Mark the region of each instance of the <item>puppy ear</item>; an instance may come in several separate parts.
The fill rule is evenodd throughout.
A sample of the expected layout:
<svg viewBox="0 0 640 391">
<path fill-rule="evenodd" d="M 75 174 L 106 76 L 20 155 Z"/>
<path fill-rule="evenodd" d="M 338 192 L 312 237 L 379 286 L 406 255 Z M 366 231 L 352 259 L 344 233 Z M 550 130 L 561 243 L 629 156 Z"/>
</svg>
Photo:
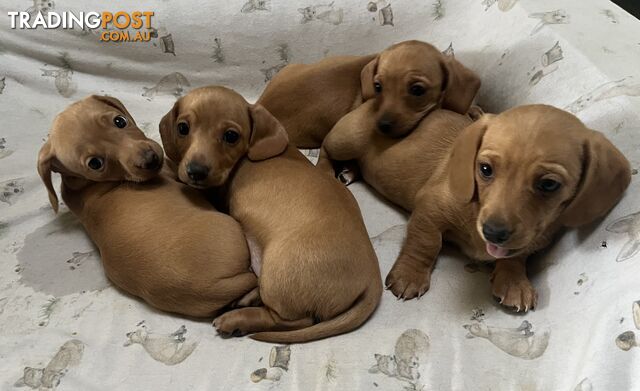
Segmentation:
<svg viewBox="0 0 640 391">
<path fill-rule="evenodd" d="M 575 196 L 563 213 L 562 220 L 565 226 L 576 227 L 589 223 L 603 216 L 618 202 L 631 180 L 631 171 L 629 162 L 616 147 L 599 132 L 590 130 L 582 146 L 583 154 L 583 168 L 581 181 Z"/>
<path fill-rule="evenodd" d="M 252 132 L 249 144 L 248 157 L 251 161 L 258 161 L 277 156 L 285 151 L 289 142 L 287 133 L 284 127 L 269 111 L 257 103 L 256 105 L 250 106 L 249 110 L 253 125 Z"/>
<path fill-rule="evenodd" d="M 175 138 L 176 121 L 179 114 L 179 100 L 177 100 L 170 111 L 164 115 L 159 124 L 159 131 L 166 156 L 171 160 L 176 163 L 180 161 L 180 157 L 176 147 Z"/>
<path fill-rule="evenodd" d="M 485 115 L 480 119 L 469 125 L 459 134 L 454 143 L 449 163 L 449 186 L 451 191 L 455 198 L 464 203 L 472 202 L 475 192 L 475 186 L 476 156 L 487 128 L 491 116 Z"/>
<path fill-rule="evenodd" d="M 476 74 L 454 58 L 452 57 L 443 57 L 443 66 L 446 76 L 446 81 L 443 96 L 442 107 L 462 114 L 466 114 L 481 84 L 481 80 Z"/>
<path fill-rule="evenodd" d="M 378 56 L 377 56 L 372 60 L 362 69 L 360 79 L 361 77 L 361 90 L 363 101 L 373 98 L 375 95 L 375 91 L 373 86 L 373 82 L 376 71 L 377 70 Z"/>
<path fill-rule="evenodd" d="M 37 170 L 47 190 L 50 203 L 55 213 L 57 213 L 59 208 L 59 201 L 52 183 L 51 172 L 52 174 L 52 161 L 56 156 L 50 141 L 47 141 L 42 147 L 39 152 Z"/>
<path fill-rule="evenodd" d="M 134 119 L 122 103 L 116 98 L 110 96 L 102 95 L 91 95 L 90 98 L 97 100 L 120 111 L 120 112 L 124 114 L 135 123 Z"/>
</svg>

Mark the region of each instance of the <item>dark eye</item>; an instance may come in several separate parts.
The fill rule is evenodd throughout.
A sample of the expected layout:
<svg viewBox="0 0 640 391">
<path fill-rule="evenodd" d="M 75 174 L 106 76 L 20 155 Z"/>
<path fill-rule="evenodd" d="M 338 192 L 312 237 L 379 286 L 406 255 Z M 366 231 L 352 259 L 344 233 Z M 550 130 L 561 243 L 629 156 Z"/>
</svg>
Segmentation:
<svg viewBox="0 0 640 391">
<path fill-rule="evenodd" d="M 380 82 L 374 82 L 374 89 L 376 93 L 378 93 L 382 92 L 382 86 Z"/>
<path fill-rule="evenodd" d="M 543 191 L 541 192 L 549 193 L 557 191 L 561 186 L 562 185 L 558 182 L 554 180 L 550 179 L 543 179 L 538 182 L 537 186 L 538 190 Z"/>
<path fill-rule="evenodd" d="M 237 131 L 236 131 L 232 129 L 229 129 L 224 132 L 222 139 L 225 142 L 232 145 L 236 143 L 239 140 L 240 136 Z"/>
<path fill-rule="evenodd" d="M 90 169 L 95 170 L 99 170 L 103 168 L 104 163 L 103 159 L 99 157 L 92 157 L 87 160 L 87 165 Z"/>
<path fill-rule="evenodd" d="M 177 129 L 179 134 L 183 136 L 185 136 L 189 134 L 189 126 L 188 124 L 184 122 L 181 122 L 177 124 Z"/>
<path fill-rule="evenodd" d="M 416 96 L 420 96 L 424 95 L 426 91 L 424 87 L 423 86 L 418 84 L 413 84 L 415 85 L 410 86 L 409 91 L 410 94 Z"/>
<path fill-rule="evenodd" d="M 124 116 L 120 115 L 116 115 L 118 116 L 115 116 L 113 122 L 115 126 L 121 129 L 126 127 L 127 125 L 127 120 Z"/>
<path fill-rule="evenodd" d="M 482 176 L 483 177 L 487 179 L 491 178 L 493 175 L 493 171 L 492 167 L 488 164 L 483 163 L 479 165 L 479 169 Z"/>
</svg>

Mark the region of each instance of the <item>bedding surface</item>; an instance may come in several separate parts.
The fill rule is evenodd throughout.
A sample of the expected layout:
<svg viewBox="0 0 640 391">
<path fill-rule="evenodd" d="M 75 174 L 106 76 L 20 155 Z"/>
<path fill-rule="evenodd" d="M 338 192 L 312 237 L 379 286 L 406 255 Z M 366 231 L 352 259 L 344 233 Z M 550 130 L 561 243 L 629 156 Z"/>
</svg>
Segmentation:
<svg viewBox="0 0 640 391">
<path fill-rule="evenodd" d="M 636 175 L 640 160 L 640 22 L 606 0 L 421 0 L 317 0 L 137 1 L 105 2 L 94 0 L 3 0 L 0 8 L 0 388 L 76 390 L 379 390 L 640 390 L 640 184 L 637 174 L 620 204 L 604 220 L 580 230 L 567 231 L 552 247 L 530 260 L 531 279 L 539 294 L 539 308 L 524 315 L 502 309 L 491 297 L 488 267 L 471 262 L 453 248 L 446 248 L 438 259 L 430 290 L 422 299 L 402 302 L 386 291 L 377 312 L 363 327 L 349 334 L 303 345 L 279 346 L 243 338 L 222 340 L 207 321 L 196 321 L 158 312 L 115 288 L 104 276 L 98 254 L 76 220 L 63 205 L 59 214 L 54 216 L 34 164 L 53 117 L 71 102 L 93 93 L 114 95 L 122 100 L 146 134 L 159 141 L 158 122 L 179 96 L 199 85 L 220 84 L 235 88 L 253 102 L 271 77 L 288 63 L 317 61 L 325 56 L 374 53 L 397 41 L 414 38 L 429 41 L 478 72 L 484 82 L 476 101 L 489 113 L 526 103 L 548 103 L 575 113 L 588 125 L 605 133 L 629 159 Z M 98 30 L 11 30 L 7 12 L 117 11 L 154 10 L 149 42 L 100 42 Z M 407 215 L 383 200 L 362 182 L 349 186 L 359 203 L 385 277 L 404 239 Z M 318 151 L 304 151 L 313 161 Z"/>
</svg>

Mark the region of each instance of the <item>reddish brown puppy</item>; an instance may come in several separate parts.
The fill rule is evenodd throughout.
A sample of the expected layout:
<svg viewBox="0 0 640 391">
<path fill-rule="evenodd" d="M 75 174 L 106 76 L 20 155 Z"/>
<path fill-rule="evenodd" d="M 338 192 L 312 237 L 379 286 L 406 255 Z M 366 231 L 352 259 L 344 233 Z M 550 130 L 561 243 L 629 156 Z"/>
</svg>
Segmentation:
<svg viewBox="0 0 640 391">
<path fill-rule="evenodd" d="M 159 144 L 147 138 L 119 100 L 104 96 L 92 96 L 73 104 L 55 118 L 49 137 L 39 154 L 38 171 L 48 190 L 52 207 L 58 211 L 58 200 L 51 178 L 52 172 L 59 172 L 62 178 L 62 197 L 65 203 L 78 218 L 100 251 L 106 275 L 117 286 L 130 294 L 140 297 L 157 309 L 197 317 L 214 317 L 221 309 L 256 289 L 258 279 L 249 269 L 249 253 L 241 227 L 230 217 L 216 211 L 199 192 L 172 179 L 170 171 L 163 169 L 163 152 Z M 249 305 L 254 294 L 243 298 Z"/>
<path fill-rule="evenodd" d="M 177 101 L 173 108 L 163 119 L 160 126 L 162 138 L 168 157 L 178 164 L 178 175 L 185 183 L 198 188 L 220 188 L 225 192 L 230 215 L 240 222 L 248 238 L 253 264 L 258 265 L 260 293 L 264 306 L 234 310 L 218 317 L 213 324 L 222 335 L 240 335 L 254 332 L 253 339 L 282 343 L 304 342 L 351 331 L 361 325 L 374 311 L 381 297 L 382 285 L 377 259 L 366 231 L 357 203 L 349 191 L 332 178 L 319 171 L 294 147 L 289 147 L 286 130 L 263 106 L 248 104 L 245 99 L 234 91 L 221 87 L 206 87 L 194 90 Z"/>
<path fill-rule="evenodd" d="M 422 121 L 416 130 L 403 139 L 391 139 L 378 133 L 372 119 L 373 103 L 368 102 L 339 121 L 322 145 L 330 158 L 340 160 L 357 159 L 365 180 L 387 198 L 411 212 L 405 245 L 386 279 L 386 286 L 399 298 L 412 299 L 425 293 L 429 288 L 432 271 L 443 241 L 453 242 L 470 258 L 481 261 L 495 261 L 495 269 L 491 278 L 493 293 L 503 305 L 526 311 L 536 305 L 537 293 L 527 277 L 526 262 L 528 256 L 548 245 L 553 236 L 563 227 L 578 227 L 604 216 L 618 201 L 630 182 L 630 165 L 620 151 L 600 133 L 589 129 L 573 115 L 553 107 L 544 105 L 521 106 L 497 115 L 486 115 L 474 122 L 468 117 L 447 110 L 437 110 Z"/>
<path fill-rule="evenodd" d="M 340 118 L 369 99 L 375 98 L 374 118 L 380 131 L 394 137 L 400 137 L 411 131 L 421 119 L 433 110 L 440 107 L 463 114 L 467 112 L 480 86 L 480 80 L 477 75 L 452 57 L 445 56 L 432 45 L 419 41 L 406 41 L 394 45 L 377 55 L 360 56 L 331 57 L 314 64 L 292 64 L 287 66 L 276 75 L 267 86 L 258 102 L 270 111 L 285 127 L 293 144 L 302 148 L 316 148 L 320 146 L 324 138 Z"/>
</svg>

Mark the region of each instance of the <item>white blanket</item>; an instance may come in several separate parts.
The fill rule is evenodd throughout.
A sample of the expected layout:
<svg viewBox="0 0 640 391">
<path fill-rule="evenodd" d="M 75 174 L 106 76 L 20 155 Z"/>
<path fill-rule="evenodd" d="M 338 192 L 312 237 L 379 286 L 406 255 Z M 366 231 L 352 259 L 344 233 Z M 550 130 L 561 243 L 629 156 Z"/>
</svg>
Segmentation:
<svg viewBox="0 0 640 391">
<path fill-rule="evenodd" d="M 373 53 L 404 39 L 421 39 L 454 52 L 456 57 L 480 74 L 483 82 L 477 102 L 490 113 L 525 103 L 548 103 L 575 113 L 591 127 L 604 132 L 624 152 L 636 170 L 640 163 L 640 22 L 606 0 L 376 0 L 313 0 L 137 1 L 107 2 L 95 0 L 2 0 L 0 12 L 0 388 L 79 390 L 313 390 L 640 390 L 640 198 L 637 174 L 623 200 L 604 220 L 585 229 L 569 231 L 547 251 L 532 260 L 531 278 L 539 293 L 539 308 L 522 316 L 502 309 L 491 297 L 487 270 L 473 265 L 455 249 L 446 249 L 438 260 L 430 290 L 422 299 L 402 302 L 386 291 L 377 312 L 362 328 L 346 335 L 308 344 L 280 348 L 246 338 L 222 340 L 209 324 L 161 313 L 114 288 L 104 276 L 97 252 L 66 207 L 55 217 L 35 168 L 36 157 L 54 115 L 72 102 L 94 92 L 120 97 L 146 134 L 158 140 L 158 122 L 176 98 L 195 86 L 225 84 L 254 101 L 269 78 L 288 63 L 315 61 L 330 55 Z M 154 38 L 146 43 L 102 43 L 94 30 L 10 30 L 7 11 L 153 11 Z M 358 200 L 385 276 L 398 254 L 405 232 L 406 216 L 360 183 L 349 186 Z"/>
</svg>

